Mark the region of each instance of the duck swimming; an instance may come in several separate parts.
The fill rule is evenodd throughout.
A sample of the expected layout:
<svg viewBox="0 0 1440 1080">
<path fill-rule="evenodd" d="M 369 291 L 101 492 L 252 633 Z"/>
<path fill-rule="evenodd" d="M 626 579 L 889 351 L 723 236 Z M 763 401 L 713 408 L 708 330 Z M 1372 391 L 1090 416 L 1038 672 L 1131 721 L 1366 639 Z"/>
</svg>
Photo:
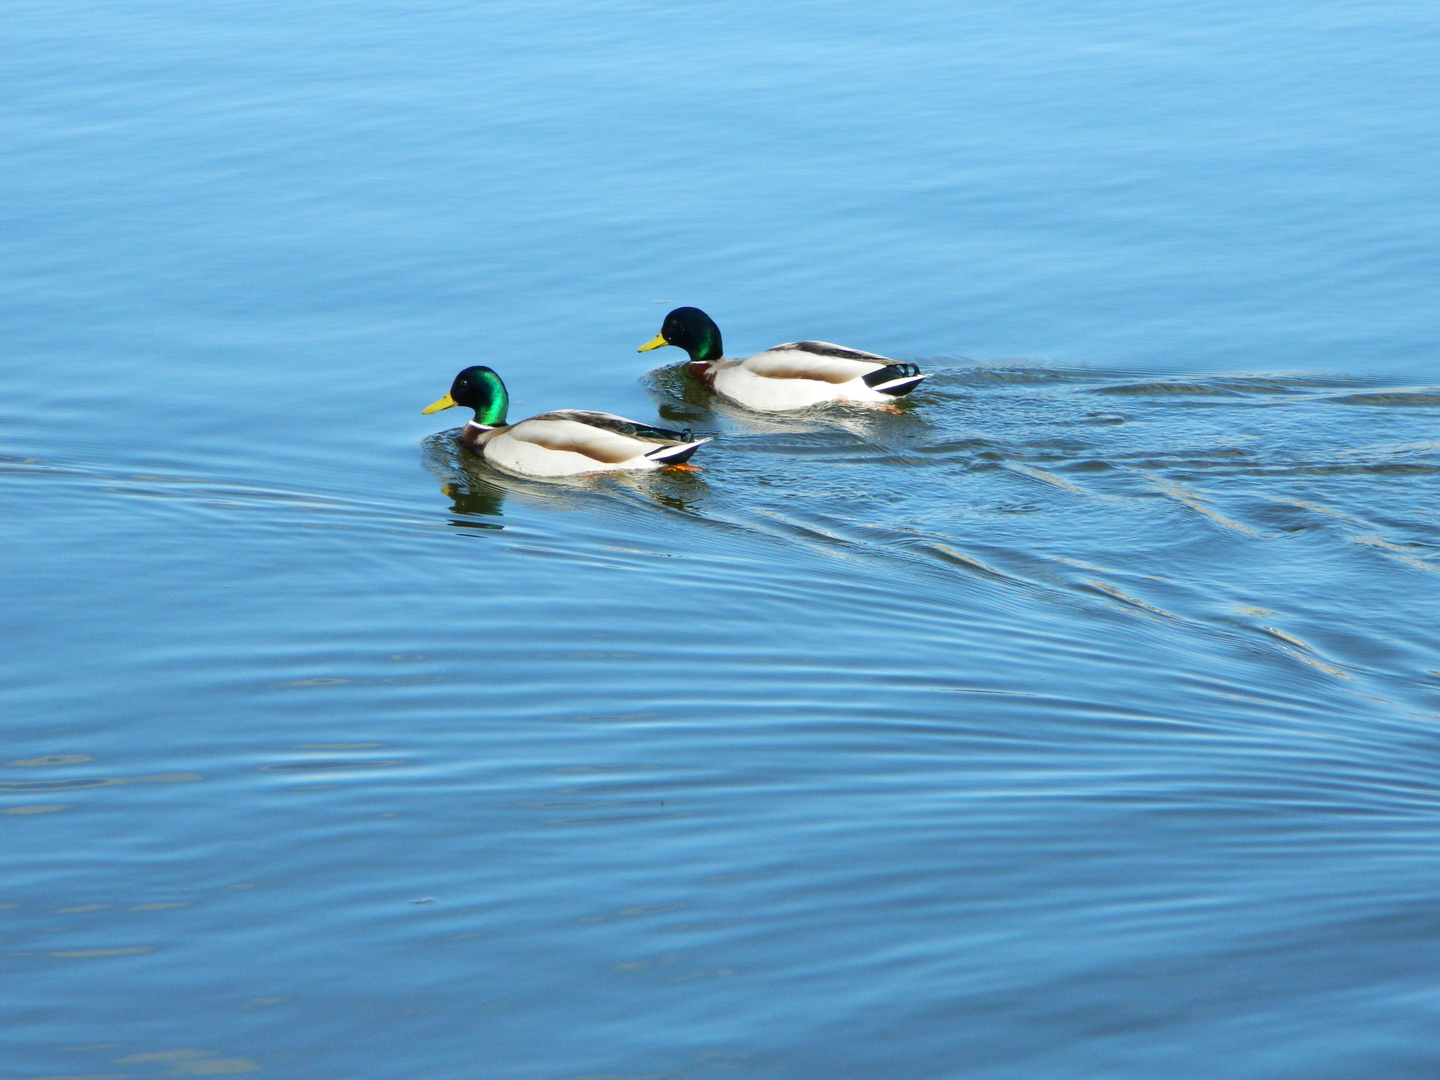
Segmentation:
<svg viewBox="0 0 1440 1080">
<path fill-rule="evenodd" d="M 690 431 L 679 432 L 645 425 L 608 413 L 566 409 L 547 412 L 507 426 L 508 393 L 499 375 L 486 366 L 472 366 L 457 374 L 448 393 L 422 410 L 425 415 L 458 406 L 474 409 L 474 416 L 461 432 L 461 444 L 502 469 L 529 477 L 559 477 L 614 470 L 650 470 L 683 464 L 708 438 L 695 439 Z"/>
<path fill-rule="evenodd" d="M 645 352 L 671 344 L 685 350 L 690 358 L 689 370 L 700 382 L 719 394 L 749 408 L 761 411 L 793 410 L 828 402 L 878 403 L 891 401 L 913 390 L 927 376 L 915 365 L 821 341 L 804 341 L 782 344 L 744 359 L 724 358 L 720 330 L 711 318 L 698 308 L 683 307 L 672 310 L 666 317 L 659 334 L 636 351 Z"/>
</svg>

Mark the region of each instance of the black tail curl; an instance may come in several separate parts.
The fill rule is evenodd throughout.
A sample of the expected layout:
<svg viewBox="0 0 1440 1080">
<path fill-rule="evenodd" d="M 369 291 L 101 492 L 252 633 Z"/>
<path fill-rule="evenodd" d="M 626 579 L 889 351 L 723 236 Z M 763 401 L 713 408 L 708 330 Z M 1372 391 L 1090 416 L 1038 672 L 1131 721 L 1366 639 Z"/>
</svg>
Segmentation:
<svg viewBox="0 0 1440 1080">
<path fill-rule="evenodd" d="M 880 368 L 863 376 L 863 380 L 870 388 L 875 388 L 883 384 L 909 377 L 914 377 L 920 375 L 921 371 L 918 365 L 913 363 L 895 363 Z"/>
</svg>

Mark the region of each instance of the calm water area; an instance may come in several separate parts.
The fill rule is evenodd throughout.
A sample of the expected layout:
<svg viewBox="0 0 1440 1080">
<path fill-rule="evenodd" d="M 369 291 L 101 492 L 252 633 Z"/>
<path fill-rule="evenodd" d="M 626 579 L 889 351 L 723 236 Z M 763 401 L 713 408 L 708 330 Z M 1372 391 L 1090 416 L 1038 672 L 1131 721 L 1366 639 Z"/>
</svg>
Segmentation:
<svg viewBox="0 0 1440 1080">
<path fill-rule="evenodd" d="M 10 0 L 0 21 L 0 1079 L 250 1075 L 311 1080 L 889 1080 L 1435 1078 L 1440 1058 L 1440 6 L 1407 2 L 768 3 Z M 484 363 L 510 384 L 514 417 L 578 406 L 718 435 L 686 471 L 544 483 L 505 476 L 456 448 L 457 412 L 421 416 L 463 366 Z M 916 362 L 936 374 L 894 411 L 844 407 L 768 416 L 725 404 L 687 380 L 677 350 L 635 353 L 679 304 L 713 314 L 732 356 L 813 337 Z"/>
</svg>

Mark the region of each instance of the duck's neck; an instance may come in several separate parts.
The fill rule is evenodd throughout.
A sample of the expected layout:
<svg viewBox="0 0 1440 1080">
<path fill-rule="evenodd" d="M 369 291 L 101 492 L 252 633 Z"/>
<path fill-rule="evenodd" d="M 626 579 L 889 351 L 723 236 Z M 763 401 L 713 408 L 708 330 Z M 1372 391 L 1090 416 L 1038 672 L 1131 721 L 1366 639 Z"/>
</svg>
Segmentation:
<svg viewBox="0 0 1440 1080">
<path fill-rule="evenodd" d="M 686 350 L 692 362 L 708 363 L 720 360 L 723 356 L 723 345 L 719 329 L 712 323 L 695 334 L 693 343 L 687 346 Z"/>
<path fill-rule="evenodd" d="M 502 385 L 494 392 L 488 405 L 474 407 L 474 415 L 471 424 L 488 428 L 505 425 L 508 408 L 508 396 Z"/>
</svg>

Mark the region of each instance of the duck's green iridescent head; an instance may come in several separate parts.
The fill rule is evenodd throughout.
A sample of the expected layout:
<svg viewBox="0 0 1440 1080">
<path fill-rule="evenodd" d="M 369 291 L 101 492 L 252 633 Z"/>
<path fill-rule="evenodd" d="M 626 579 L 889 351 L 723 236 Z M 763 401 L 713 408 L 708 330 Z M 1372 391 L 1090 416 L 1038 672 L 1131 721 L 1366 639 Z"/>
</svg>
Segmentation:
<svg viewBox="0 0 1440 1080">
<path fill-rule="evenodd" d="M 723 357 L 723 346 L 719 328 L 710 317 L 698 308 L 682 307 L 673 310 L 666 316 L 659 335 L 636 350 L 643 353 L 669 344 L 685 349 L 692 361 L 714 361 Z"/>
<path fill-rule="evenodd" d="M 448 394 L 421 410 L 426 415 L 457 406 L 468 407 L 474 409 L 476 422 L 488 426 L 504 425 L 508 408 L 508 393 L 499 376 L 490 368 L 483 366 L 474 366 L 463 370 L 456 376 Z"/>
</svg>

